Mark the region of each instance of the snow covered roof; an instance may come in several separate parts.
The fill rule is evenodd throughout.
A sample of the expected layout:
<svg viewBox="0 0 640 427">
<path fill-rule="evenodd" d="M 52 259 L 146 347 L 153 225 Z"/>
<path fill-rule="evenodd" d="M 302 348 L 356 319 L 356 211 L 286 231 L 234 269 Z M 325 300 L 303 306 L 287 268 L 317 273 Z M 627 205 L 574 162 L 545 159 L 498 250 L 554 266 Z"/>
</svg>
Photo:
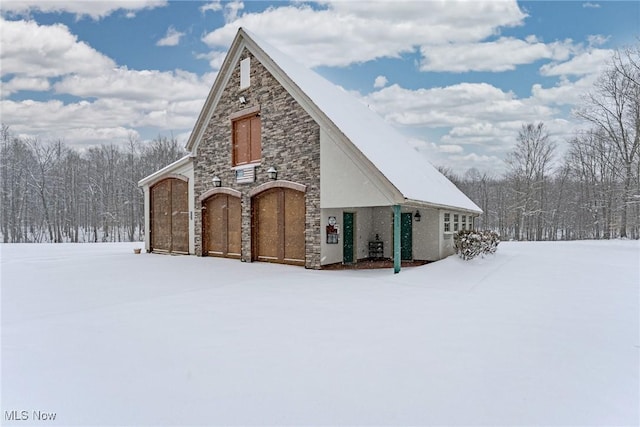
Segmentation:
<svg viewBox="0 0 640 427">
<path fill-rule="evenodd" d="M 188 165 L 192 162 L 192 155 L 188 154 L 168 165 L 157 171 L 143 178 L 138 182 L 138 186 L 142 186 L 147 185 L 154 182 L 159 178 L 164 177 L 168 174 L 183 166 Z"/>
<path fill-rule="evenodd" d="M 461 209 L 481 213 L 481 209 L 474 203 L 408 143 L 408 139 L 360 101 L 274 47 L 256 35 L 244 29 L 240 28 L 232 46 L 240 44 L 244 40 L 246 46 L 260 60 L 265 54 L 279 70 L 280 77 L 284 77 L 315 105 L 321 114 L 360 151 L 407 201 L 421 202 L 436 206 Z M 196 126 L 202 126 L 202 113 Z M 204 109 L 211 105 L 212 100 L 208 99 Z M 189 141 L 187 148 L 192 147 L 195 141 Z M 191 137 L 197 137 L 195 130 Z"/>
</svg>

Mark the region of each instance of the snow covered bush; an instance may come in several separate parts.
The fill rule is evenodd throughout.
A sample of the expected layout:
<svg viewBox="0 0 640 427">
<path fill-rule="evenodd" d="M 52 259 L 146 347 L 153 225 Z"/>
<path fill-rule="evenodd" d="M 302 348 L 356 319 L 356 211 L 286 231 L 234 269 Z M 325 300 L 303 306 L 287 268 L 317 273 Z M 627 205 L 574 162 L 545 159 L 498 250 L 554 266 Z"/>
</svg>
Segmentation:
<svg viewBox="0 0 640 427">
<path fill-rule="evenodd" d="M 469 260 L 474 258 L 479 255 L 492 254 L 496 252 L 498 245 L 500 241 L 499 236 L 496 232 L 490 231 L 462 230 L 454 234 L 454 246 L 457 254 L 464 260 Z"/>
</svg>

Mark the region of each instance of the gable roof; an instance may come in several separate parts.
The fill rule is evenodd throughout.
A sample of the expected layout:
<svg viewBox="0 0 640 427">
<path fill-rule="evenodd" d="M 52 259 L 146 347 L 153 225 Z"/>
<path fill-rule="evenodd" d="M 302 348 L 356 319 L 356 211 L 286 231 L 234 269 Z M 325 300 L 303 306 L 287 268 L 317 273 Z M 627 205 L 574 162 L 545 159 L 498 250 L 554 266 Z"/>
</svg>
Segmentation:
<svg viewBox="0 0 640 427">
<path fill-rule="evenodd" d="M 480 213 L 481 209 L 474 203 L 408 143 L 408 139 L 357 99 L 291 58 L 254 34 L 240 28 L 232 44 L 187 144 L 187 150 L 195 150 L 220 95 L 243 48 L 247 48 L 290 92 L 295 99 L 315 118 L 320 118 L 322 123 L 327 124 L 344 137 L 341 142 L 352 144 L 408 202 L 426 203 L 430 205 L 460 209 Z"/>
</svg>

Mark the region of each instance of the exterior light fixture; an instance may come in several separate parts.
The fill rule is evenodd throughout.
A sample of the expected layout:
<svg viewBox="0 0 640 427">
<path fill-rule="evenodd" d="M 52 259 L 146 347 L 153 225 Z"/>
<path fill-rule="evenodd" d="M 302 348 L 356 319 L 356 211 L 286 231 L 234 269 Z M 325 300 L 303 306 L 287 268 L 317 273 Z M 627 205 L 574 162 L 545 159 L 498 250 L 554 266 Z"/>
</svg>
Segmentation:
<svg viewBox="0 0 640 427">
<path fill-rule="evenodd" d="M 218 176 L 214 176 L 212 180 L 214 187 L 221 187 L 221 180 Z"/>
<path fill-rule="evenodd" d="M 246 104 L 247 102 L 246 98 L 244 96 L 240 96 L 239 99 L 240 104 Z"/>
<path fill-rule="evenodd" d="M 270 167 L 267 171 L 268 177 L 273 180 L 276 180 L 277 178 L 278 171 L 273 167 Z"/>
<path fill-rule="evenodd" d="M 420 210 L 416 210 L 415 215 L 414 213 L 414 218 L 416 222 L 420 222 L 421 220 L 421 215 L 419 211 Z"/>
</svg>

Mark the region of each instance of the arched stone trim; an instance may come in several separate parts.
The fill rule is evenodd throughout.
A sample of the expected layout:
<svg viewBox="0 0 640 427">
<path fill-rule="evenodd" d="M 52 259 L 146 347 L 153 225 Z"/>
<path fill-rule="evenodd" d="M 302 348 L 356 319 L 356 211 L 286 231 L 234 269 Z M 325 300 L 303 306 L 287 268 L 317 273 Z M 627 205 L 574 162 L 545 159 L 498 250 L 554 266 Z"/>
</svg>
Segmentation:
<svg viewBox="0 0 640 427">
<path fill-rule="evenodd" d="M 149 185 L 147 186 L 151 187 L 160 182 L 167 179 L 177 179 L 182 181 L 187 182 L 189 181 L 188 177 L 178 174 L 167 174 L 169 175 L 164 175 L 155 179 L 147 184 Z"/>
<path fill-rule="evenodd" d="M 306 185 L 301 184 L 290 181 L 282 180 L 275 180 L 260 185 L 256 187 L 249 192 L 249 196 L 252 197 L 267 190 L 274 188 L 286 188 L 294 190 L 301 192 L 306 192 Z"/>
<path fill-rule="evenodd" d="M 207 191 L 200 195 L 198 199 L 201 202 L 214 195 L 219 194 L 226 194 L 234 197 L 241 198 L 241 192 L 237 190 L 227 187 L 217 187 L 219 188 L 214 188 Z"/>
</svg>

